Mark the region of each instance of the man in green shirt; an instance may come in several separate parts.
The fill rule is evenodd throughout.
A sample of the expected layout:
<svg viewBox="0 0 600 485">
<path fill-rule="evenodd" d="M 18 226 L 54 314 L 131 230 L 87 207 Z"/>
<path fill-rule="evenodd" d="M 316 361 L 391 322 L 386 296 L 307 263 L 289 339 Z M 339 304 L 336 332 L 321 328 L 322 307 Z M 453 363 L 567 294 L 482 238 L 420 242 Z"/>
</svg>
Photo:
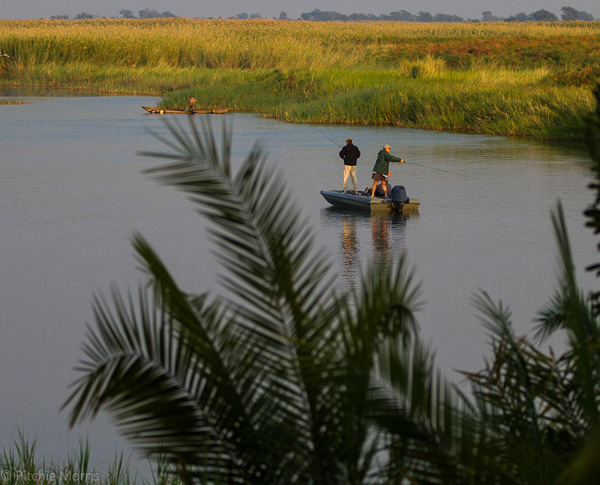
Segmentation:
<svg viewBox="0 0 600 485">
<path fill-rule="evenodd" d="M 372 178 L 374 180 L 371 193 L 371 197 L 374 197 L 378 182 L 381 182 L 382 186 L 387 198 L 392 197 L 387 187 L 387 179 L 392 175 L 389 171 L 389 162 L 406 163 L 403 159 L 390 155 L 391 147 L 387 143 L 379 153 L 377 160 L 373 169 Z"/>
</svg>

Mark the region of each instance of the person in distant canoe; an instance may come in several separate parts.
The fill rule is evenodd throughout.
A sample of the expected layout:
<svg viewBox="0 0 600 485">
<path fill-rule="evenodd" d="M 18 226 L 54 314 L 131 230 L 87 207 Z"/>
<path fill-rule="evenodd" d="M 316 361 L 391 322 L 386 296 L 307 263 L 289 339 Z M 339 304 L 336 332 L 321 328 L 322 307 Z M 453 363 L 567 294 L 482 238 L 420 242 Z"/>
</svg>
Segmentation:
<svg viewBox="0 0 600 485">
<path fill-rule="evenodd" d="M 389 162 L 406 163 L 403 159 L 394 156 L 390 154 L 391 148 L 387 143 L 380 151 L 372 173 L 373 184 L 371 192 L 371 196 L 373 199 L 378 184 L 380 181 L 387 198 L 392 197 L 387 187 L 387 179 L 392 175 L 389 171 Z"/>
<path fill-rule="evenodd" d="M 355 192 L 359 191 L 357 181 L 356 170 L 357 160 L 361 154 L 357 146 L 353 145 L 353 141 L 350 137 L 346 139 L 346 144 L 339 153 L 340 158 L 344 159 L 343 186 L 343 191 L 348 192 L 348 178 L 351 178 L 353 187 Z"/>
</svg>

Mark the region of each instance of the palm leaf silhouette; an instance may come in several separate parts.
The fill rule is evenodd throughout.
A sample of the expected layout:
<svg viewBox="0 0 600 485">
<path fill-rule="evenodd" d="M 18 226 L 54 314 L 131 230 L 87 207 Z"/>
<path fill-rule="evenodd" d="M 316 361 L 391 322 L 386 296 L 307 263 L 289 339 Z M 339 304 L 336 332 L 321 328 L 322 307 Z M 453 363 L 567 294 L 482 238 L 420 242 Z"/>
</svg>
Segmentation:
<svg viewBox="0 0 600 485">
<path fill-rule="evenodd" d="M 132 240 L 139 262 L 151 284 L 138 290 L 138 295 L 123 297 L 115 287 L 110 298 L 96 297 L 94 305 L 96 326 L 89 327 L 78 379 L 65 406 L 71 407 L 71 425 L 104 409 L 113 415 L 121 433 L 148 456 L 162 456 L 178 466 L 183 479 L 212 483 L 369 483 L 391 475 L 390 453 L 400 436 L 414 444 L 403 450 L 407 470 L 433 446 L 442 463 L 448 460 L 434 434 L 450 423 L 450 404 L 456 397 L 439 376 L 429 381 L 433 360 L 423 354 L 418 339 L 414 312 L 418 307 L 419 288 L 403 257 L 385 269 L 366 271 L 361 291 L 345 294 L 338 292 L 334 275 L 323 253 L 315 250 L 312 231 L 296 209 L 278 172 L 268 165 L 259 144 L 254 147 L 234 177 L 231 168 L 231 129 L 224 125 L 221 149 L 210 124 L 190 124 L 190 134 L 180 125 L 166 121 L 170 138 L 160 138 L 170 150 L 163 153 L 142 153 L 171 161 L 148 172 L 153 176 L 184 191 L 211 222 L 211 237 L 215 244 L 215 255 L 223 269 L 218 279 L 228 296 L 192 295 L 181 290 L 149 243 L 139 234 Z M 401 359 L 391 350 L 396 342 L 408 351 Z M 402 374 L 402 386 L 395 391 L 389 380 Z M 414 420 L 415 410 L 425 410 L 422 420 Z M 422 397 L 436 387 L 435 400 Z M 427 467 L 418 463 L 419 474 L 426 476 Z M 430 464 L 433 475 L 439 476 L 441 470 Z M 392 355 L 387 370 L 383 355 Z M 410 393 L 410 400 L 398 398 Z"/>
</svg>

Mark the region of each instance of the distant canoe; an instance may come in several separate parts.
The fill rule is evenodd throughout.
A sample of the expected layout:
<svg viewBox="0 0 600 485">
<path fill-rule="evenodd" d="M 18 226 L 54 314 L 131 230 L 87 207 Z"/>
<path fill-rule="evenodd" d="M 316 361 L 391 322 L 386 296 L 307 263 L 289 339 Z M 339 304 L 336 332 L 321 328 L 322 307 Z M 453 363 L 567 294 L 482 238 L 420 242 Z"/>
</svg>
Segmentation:
<svg viewBox="0 0 600 485">
<path fill-rule="evenodd" d="M 229 111 L 229 108 L 211 109 L 197 109 L 190 113 L 190 110 L 178 109 L 172 109 L 153 107 L 148 107 L 142 106 L 143 109 L 152 114 L 223 114 Z"/>
</svg>

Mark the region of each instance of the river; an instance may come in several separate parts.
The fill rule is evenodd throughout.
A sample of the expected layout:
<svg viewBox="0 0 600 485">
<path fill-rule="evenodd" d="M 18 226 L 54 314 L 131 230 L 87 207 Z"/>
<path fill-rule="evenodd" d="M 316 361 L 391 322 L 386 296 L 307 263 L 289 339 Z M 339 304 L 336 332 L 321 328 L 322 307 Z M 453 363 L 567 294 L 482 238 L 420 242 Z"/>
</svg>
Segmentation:
<svg viewBox="0 0 600 485">
<path fill-rule="evenodd" d="M 479 370 L 488 352 L 486 336 L 470 300 L 480 288 L 511 307 L 518 334 L 531 333 L 536 312 L 551 298 L 557 277 L 556 250 L 550 215 L 560 198 L 565 210 L 581 284 L 585 289 L 597 286 L 594 278 L 582 269 L 598 259 L 592 232 L 584 228 L 583 210 L 593 201 L 585 151 L 528 140 L 381 127 L 290 125 L 251 114 L 210 115 L 217 133 L 225 120 L 233 124 L 233 166 L 237 168 L 256 140 L 262 143 L 274 168 L 281 171 L 296 205 L 314 228 L 317 245 L 327 251 L 345 289 L 358 284 L 361 269 L 376 255 L 392 256 L 405 251 L 422 287 L 423 309 L 417 314 L 424 340 L 436 350 L 438 365 L 449 378 L 461 382 L 457 370 Z M 160 185 L 142 171 L 161 162 L 137 155 L 140 150 L 161 150 L 163 145 L 148 132 L 166 133 L 160 115 L 147 115 L 140 106 L 156 104 L 156 98 L 124 97 L 12 96 L 26 104 L 0 106 L 0 384 L 0 446 L 10 446 L 20 430 L 37 443 L 37 452 L 48 460 L 61 460 L 77 449 L 79 440 L 89 435 L 93 463 L 102 466 L 122 450 L 131 453 L 104 413 L 93 421 L 68 430 L 66 411 L 59 411 L 77 374 L 73 370 L 82 354 L 85 325 L 93 321 L 91 305 L 93 295 L 109 293 L 114 283 L 125 292 L 143 282 L 129 241 L 139 231 L 154 246 L 185 291 L 221 291 L 214 278 L 218 270 L 211 256 L 206 223 L 181 192 Z M 362 152 L 358 168 L 359 185 L 366 188 L 377 153 L 385 143 L 408 163 L 392 166 L 392 185 L 405 184 L 409 195 L 422 201 L 418 215 L 378 217 L 335 211 L 319 194 L 319 190 L 341 188 L 342 164 L 337 151 L 350 135 Z"/>
</svg>

